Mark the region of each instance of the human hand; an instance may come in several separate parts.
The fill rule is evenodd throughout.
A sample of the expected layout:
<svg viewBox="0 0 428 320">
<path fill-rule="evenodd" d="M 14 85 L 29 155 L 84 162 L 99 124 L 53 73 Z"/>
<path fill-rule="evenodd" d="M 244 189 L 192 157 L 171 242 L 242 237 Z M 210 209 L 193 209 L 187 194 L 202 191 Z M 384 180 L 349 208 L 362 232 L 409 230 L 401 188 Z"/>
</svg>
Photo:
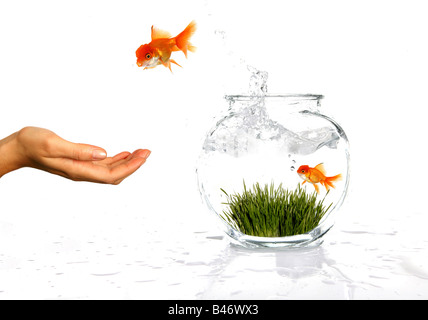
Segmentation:
<svg viewBox="0 0 428 320">
<path fill-rule="evenodd" d="M 138 149 L 132 153 L 128 152 L 122 152 L 112 157 L 107 157 L 106 151 L 99 147 L 87 144 L 73 143 L 63 139 L 51 131 L 45 129 L 34 127 L 25 127 L 19 131 L 0 141 L 0 177 L 6 173 L 24 167 L 32 167 L 65 177 L 74 181 L 85 181 L 117 185 L 134 172 L 144 163 L 150 154 L 150 151 L 146 149 Z"/>
</svg>

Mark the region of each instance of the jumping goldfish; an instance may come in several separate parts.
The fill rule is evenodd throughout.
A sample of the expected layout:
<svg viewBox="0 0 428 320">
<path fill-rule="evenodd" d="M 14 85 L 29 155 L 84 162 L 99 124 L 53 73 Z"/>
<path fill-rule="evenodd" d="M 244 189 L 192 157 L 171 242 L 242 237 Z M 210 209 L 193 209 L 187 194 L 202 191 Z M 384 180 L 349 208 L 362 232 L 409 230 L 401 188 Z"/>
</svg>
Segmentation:
<svg viewBox="0 0 428 320">
<path fill-rule="evenodd" d="M 316 166 L 312 168 L 307 165 L 300 166 L 297 172 L 302 179 L 304 179 L 303 183 L 308 182 L 313 184 L 318 194 L 320 192 L 318 186 L 315 184 L 318 183 L 323 184 L 328 192 L 330 186 L 331 187 L 335 188 L 332 182 L 340 180 L 343 176 L 340 174 L 330 177 L 326 177 L 326 172 L 322 163 L 321 163 Z"/>
<path fill-rule="evenodd" d="M 138 67 L 144 67 L 144 69 L 153 68 L 161 64 L 167 67 L 171 70 L 171 62 L 181 67 L 177 62 L 170 58 L 172 52 L 181 50 L 187 58 L 187 51 L 194 52 L 196 48 L 189 42 L 190 38 L 196 30 L 196 24 L 193 20 L 182 32 L 175 37 L 171 37 L 170 33 L 153 27 L 151 27 L 151 42 L 140 46 L 136 51 L 137 63 Z"/>
</svg>

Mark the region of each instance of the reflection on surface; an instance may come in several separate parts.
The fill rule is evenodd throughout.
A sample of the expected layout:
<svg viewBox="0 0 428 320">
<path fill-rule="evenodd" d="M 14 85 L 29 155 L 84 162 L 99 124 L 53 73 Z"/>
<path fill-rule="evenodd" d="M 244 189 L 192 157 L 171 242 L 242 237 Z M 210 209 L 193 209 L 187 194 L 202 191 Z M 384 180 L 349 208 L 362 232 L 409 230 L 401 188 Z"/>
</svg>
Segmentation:
<svg viewBox="0 0 428 320">
<path fill-rule="evenodd" d="M 423 215 L 409 214 L 407 218 L 411 225 L 403 224 L 401 220 L 391 219 L 371 224 L 350 221 L 334 227 L 326 236 L 322 245 L 313 248 L 277 249 L 270 248 L 248 249 L 233 244 L 215 226 L 207 225 L 203 218 L 201 225 L 192 225 L 185 219 L 171 219 L 167 225 L 160 219 L 155 220 L 150 217 L 129 215 L 127 219 L 123 219 L 124 213 L 119 210 L 112 210 L 107 213 L 93 214 L 92 221 L 87 217 L 87 225 L 81 226 L 82 217 L 75 219 L 72 214 L 63 216 L 64 224 L 56 222 L 56 229 L 45 228 L 39 223 L 22 223 L 17 215 L 4 216 L 0 223 L 0 299 L 24 298 L 85 299 L 89 298 L 106 299 L 346 299 L 424 299 L 428 297 L 427 239 L 422 224 L 415 224 Z"/>
</svg>

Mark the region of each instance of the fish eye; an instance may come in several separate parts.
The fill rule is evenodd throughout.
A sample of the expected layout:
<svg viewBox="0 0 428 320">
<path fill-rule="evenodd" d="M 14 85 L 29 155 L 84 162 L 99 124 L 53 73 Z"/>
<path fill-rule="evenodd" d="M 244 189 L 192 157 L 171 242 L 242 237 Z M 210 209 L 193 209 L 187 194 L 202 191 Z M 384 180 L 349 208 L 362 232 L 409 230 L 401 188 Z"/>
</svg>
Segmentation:
<svg viewBox="0 0 428 320">
<path fill-rule="evenodd" d="M 302 173 L 306 172 L 304 171 L 306 170 L 301 170 Z"/>
<path fill-rule="evenodd" d="M 151 54 L 149 53 L 148 52 L 145 56 L 146 59 L 150 59 L 151 58 Z"/>
</svg>

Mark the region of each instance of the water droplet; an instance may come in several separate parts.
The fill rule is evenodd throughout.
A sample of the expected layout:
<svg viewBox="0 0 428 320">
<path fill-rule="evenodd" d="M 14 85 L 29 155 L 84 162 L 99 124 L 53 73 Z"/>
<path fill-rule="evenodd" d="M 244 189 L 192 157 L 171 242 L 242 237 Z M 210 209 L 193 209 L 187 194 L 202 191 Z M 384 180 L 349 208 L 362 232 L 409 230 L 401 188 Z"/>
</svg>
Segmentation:
<svg viewBox="0 0 428 320">
<path fill-rule="evenodd" d="M 290 169 L 291 171 L 295 170 L 295 167 L 293 166 L 292 165 Z"/>
</svg>

